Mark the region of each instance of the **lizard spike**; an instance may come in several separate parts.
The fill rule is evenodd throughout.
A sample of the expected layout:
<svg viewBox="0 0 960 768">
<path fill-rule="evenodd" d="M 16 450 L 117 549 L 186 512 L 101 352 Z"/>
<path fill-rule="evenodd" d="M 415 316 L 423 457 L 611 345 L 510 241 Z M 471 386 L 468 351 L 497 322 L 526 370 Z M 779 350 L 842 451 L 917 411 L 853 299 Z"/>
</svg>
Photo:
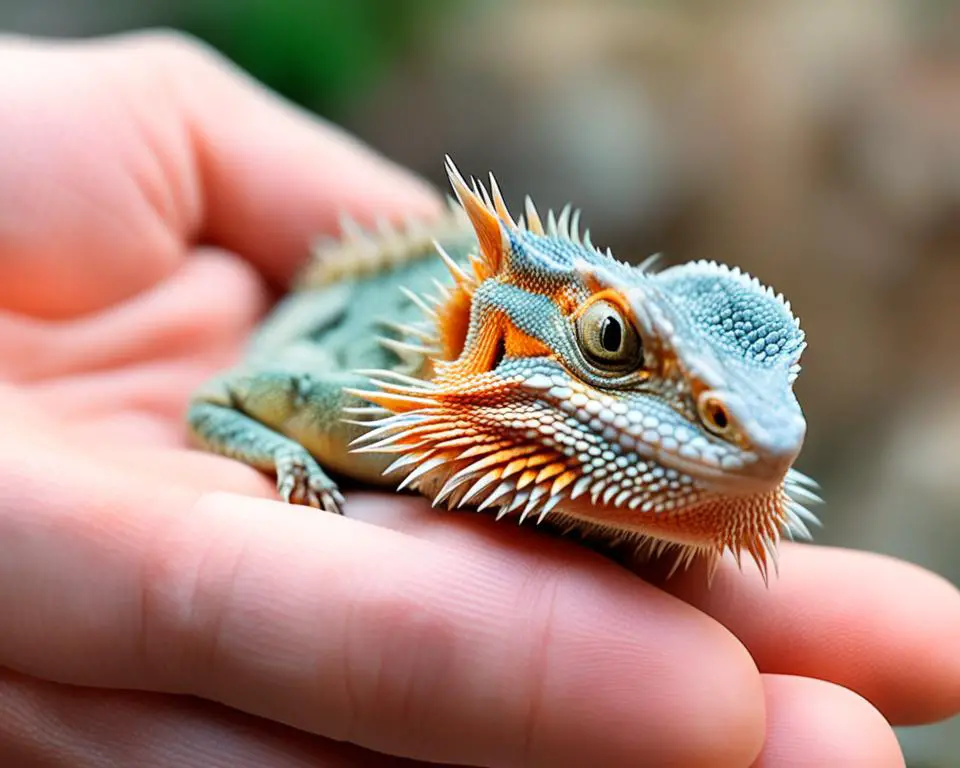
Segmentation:
<svg viewBox="0 0 960 768">
<path fill-rule="evenodd" d="M 510 477 L 526 469 L 528 465 L 527 459 L 523 457 L 512 461 L 507 464 L 504 469 L 504 477 Z"/>
<path fill-rule="evenodd" d="M 552 209 L 549 209 L 547 216 L 547 226 L 546 224 L 547 235 L 555 237 L 559 235 L 558 230 L 556 217 Z"/>
<path fill-rule="evenodd" d="M 409 360 L 412 357 L 437 355 L 438 351 L 436 348 L 406 342 L 381 336 L 377 336 L 376 340 L 380 345 L 394 352 L 403 359 Z"/>
<path fill-rule="evenodd" d="M 591 500 L 592 504 L 596 505 L 601 491 L 603 491 L 607 484 L 604 479 L 600 479 L 590 488 Z"/>
<path fill-rule="evenodd" d="M 427 454 L 417 453 L 409 453 L 401 456 L 396 459 L 382 471 L 381 475 L 386 476 L 406 467 L 417 464 L 426 458 Z"/>
<path fill-rule="evenodd" d="M 550 490 L 551 496 L 558 496 L 576 479 L 577 475 L 576 471 L 572 470 L 567 470 L 567 471 L 556 477 L 554 479 Z"/>
<path fill-rule="evenodd" d="M 799 517 L 795 515 L 790 515 L 784 528 L 790 533 L 793 540 L 800 539 L 809 541 L 812 537 L 811 533 L 807 527 Z"/>
<path fill-rule="evenodd" d="M 404 413 L 411 410 L 436 407 L 436 402 L 431 399 L 409 396 L 401 396 L 374 390 L 366 390 L 349 387 L 343 387 L 342 392 L 390 409 L 398 413 Z"/>
<path fill-rule="evenodd" d="M 645 273 L 651 272 L 653 267 L 662 259 L 662 253 L 654 253 L 643 260 L 637 267 L 638 271 Z"/>
<path fill-rule="evenodd" d="M 527 229 L 531 232 L 538 235 L 545 235 L 543 224 L 531 198 L 528 195 L 525 199 L 525 214 L 527 221 Z"/>
<path fill-rule="evenodd" d="M 365 416 L 392 417 L 392 412 L 386 409 L 375 406 L 365 406 L 345 406 L 340 409 L 340 413 L 356 416 Z M 373 424 L 372 420 L 358 423 L 365 425 Z"/>
<path fill-rule="evenodd" d="M 373 419 L 363 422 L 365 426 L 378 429 L 382 426 L 391 426 L 397 429 L 410 429 L 429 424 L 433 424 L 437 420 L 433 417 L 418 413 L 397 414 L 392 411 L 374 406 L 360 406 L 353 410 L 385 410 L 389 415 L 383 418 Z M 368 439 L 371 433 L 376 430 L 372 429 L 353 441 L 357 442 Z"/>
<path fill-rule="evenodd" d="M 682 548 L 677 553 L 676 557 L 667 575 L 668 580 L 672 578 L 679 570 L 685 558 L 686 548 Z M 662 551 L 658 552 L 658 556 L 662 555 Z"/>
<path fill-rule="evenodd" d="M 721 561 L 720 557 L 713 553 L 712 553 L 707 556 L 706 571 L 706 580 L 708 589 L 711 588 L 718 572 Z"/>
<path fill-rule="evenodd" d="M 561 473 L 567 466 L 561 462 L 554 462 L 544 466 L 536 476 L 534 482 L 539 484 Z"/>
<path fill-rule="evenodd" d="M 584 232 L 582 240 L 582 244 L 587 248 L 594 250 L 596 250 L 596 248 L 592 242 L 591 237 L 591 233 L 588 227 Z"/>
<path fill-rule="evenodd" d="M 441 503 L 459 488 L 467 483 L 471 478 L 470 474 L 460 476 L 462 475 L 458 474 L 448 478 L 438 492 L 434 500 L 434 505 Z"/>
<path fill-rule="evenodd" d="M 475 445 L 475 440 L 470 440 L 470 447 L 462 452 L 456 457 L 458 461 L 475 458 L 479 456 L 484 456 L 511 446 L 511 441 L 498 441 L 483 443 L 479 445 Z"/>
<path fill-rule="evenodd" d="M 546 489 L 541 486 L 535 486 L 531 489 L 529 497 L 521 513 L 519 523 L 522 524 L 533 511 L 539 506 L 542 499 L 546 494 Z"/>
<path fill-rule="evenodd" d="M 572 240 L 570 229 L 570 218 L 572 207 L 570 203 L 567 203 L 562 209 L 558 218 L 557 224 L 560 235 L 565 239 Z"/>
<path fill-rule="evenodd" d="M 402 336 L 411 336 L 431 345 L 438 343 L 438 339 L 434 333 L 417 327 L 411 324 L 402 324 L 387 320 L 380 320 L 379 322 L 385 329 L 390 330 Z"/>
<path fill-rule="evenodd" d="M 363 421 L 354 419 L 342 418 L 338 422 L 345 424 L 364 427 L 369 427 L 372 421 Z"/>
<path fill-rule="evenodd" d="M 370 243 L 370 239 L 367 233 L 356 220 L 346 212 L 341 211 L 338 217 L 338 223 L 343 239 L 348 241 L 366 245 Z"/>
<path fill-rule="evenodd" d="M 581 215 L 580 209 L 574 209 L 570 223 L 570 238 L 577 244 L 582 244 L 580 236 L 579 227 Z"/>
<path fill-rule="evenodd" d="M 419 386 L 413 386 L 413 387 L 376 378 L 370 378 L 369 383 L 380 388 L 384 392 L 392 394 L 409 395 L 413 395 L 417 396 L 429 393 L 431 391 Z"/>
<path fill-rule="evenodd" d="M 516 229 L 516 225 L 512 218 L 504 199 L 494 176 L 491 172 L 489 176 L 489 181 L 493 199 L 493 203 L 496 211 L 500 218 L 510 225 L 510 227 Z"/>
<path fill-rule="evenodd" d="M 423 391 L 436 390 L 435 385 L 431 382 L 416 378 L 391 369 L 371 369 L 359 368 L 354 370 L 354 373 L 364 376 L 368 378 L 393 379 L 407 386 Z"/>
<path fill-rule="evenodd" d="M 451 296 L 449 289 L 437 279 L 433 277 L 433 283 L 437 290 L 441 304 L 447 301 Z"/>
<path fill-rule="evenodd" d="M 819 485 L 814 479 L 791 467 L 787 472 L 786 478 L 790 483 L 807 487 L 814 490 L 819 489 Z"/>
<path fill-rule="evenodd" d="M 758 569 L 765 586 L 765 587 L 769 587 L 769 582 L 768 567 L 765 556 L 765 551 L 762 549 L 757 549 L 750 547 L 752 548 L 748 548 L 748 552 Z"/>
<path fill-rule="evenodd" d="M 454 426 L 449 428 L 435 427 L 441 431 L 431 431 L 431 438 L 435 446 L 439 449 L 448 449 L 461 447 L 477 440 L 477 433 L 473 430 L 465 433 L 463 429 L 459 427 Z"/>
<path fill-rule="evenodd" d="M 406 436 L 402 433 L 384 438 L 373 444 L 360 446 L 351 449 L 351 453 L 358 454 L 375 453 L 398 454 L 418 450 L 431 442 L 426 439 L 419 440 L 413 443 L 403 443 L 399 442 Z"/>
<path fill-rule="evenodd" d="M 474 445 L 479 439 L 475 430 L 471 430 L 466 432 L 461 428 L 455 428 L 441 431 L 433 436 L 441 441 L 437 443 L 437 448 L 451 449 L 465 446 Z"/>
<path fill-rule="evenodd" d="M 803 505 L 791 500 L 790 508 L 793 513 L 803 521 L 812 525 L 822 526 L 822 524 L 818 517 L 811 512 Z"/>
<path fill-rule="evenodd" d="M 522 490 L 533 484 L 537 474 L 536 472 L 525 468 L 517 481 L 518 490 Z"/>
<path fill-rule="evenodd" d="M 405 286 L 399 286 L 399 290 L 426 315 L 433 320 L 437 320 L 437 314 L 422 298 Z"/>
<path fill-rule="evenodd" d="M 448 462 L 449 458 L 441 456 L 427 459 L 406 476 L 398 485 L 396 490 L 401 491 L 419 478 Z"/>
<path fill-rule="evenodd" d="M 469 502 L 473 498 L 484 490 L 488 488 L 488 486 L 497 481 L 501 478 L 500 471 L 493 469 L 483 475 L 469 487 L 460 500 L 458 506 Z"/>
<path fill-rule="evenodd" d="M 462 496 L 465 491 L 465 487 L 460 487 L 452 492 L 446 499 L 445 503 L 448 510 L 453 510 L 459 506 Z"/>
<path fill-rule="evenodd" d="M 526 491 L 518 491 L 511 503 L 506 508 L 506 512 L 503 514 L 508 514 L 517 510 L 527 502 L 530 494 Z M 520 522 L 523 522 L 521 518 Z"/>
<path fill-rule="evenodd" d="M 792 519 L 788 521 L 793 524 L 795 530 L 799 528 L 809 537 L 809 531 L 804 523 L 809 523 L 815 525 L 821 525 L 820 520 L 804 506 L 791 499 L 785 500 L 785 507 Z"/>
<path fill-rule="evenodd" d="M 445 265 L 457 283 L 466 284 L 474 282 L 472 277 L 465 272 L 455 261 L 436 239 L 433 242 L 434 247 Z"/>
<path fill-rule="evenodd" d="M 493 506 L 505 496 L 515 491 L 517 486 L 511 481 L 507 480 L 503 480 L 477 507 L 478 511 L 482 511 L 487 508 Z"/>
<path fill-rule="evenodd" d="M 622 489 L 620 487 L 617 483 L 611 483 L 604 491 L 602 497 L 603 504 L 605 505 L 609 504 L 611 498 Z"/>
<path fill-rule="evenodd" d="M 800 501 L 817 504 L 823 504 L 824 500 L 818 495 L 804 486 L 797 484 L 789 484 L 786 490 L 788 494 L 796 501 Z"/>
<path fill-rule="evenodd" d="M 353 440 L 349 444 L 351 448 L 359 448 L 380 440 L 387 436 L 395 436 L 399 437 L 407 433 L 420 424 L 416 422 L 408 423 L 390 421 L 380 426 L 376 426 Z M 365 426 L 370 426 L 375 424 L 375 422 L 361 422 Z"/>
<path fill-rule="evenodd" d="M 468 477 L 476 473 L 481 470 L 485 470 L 498 464 L 503 464 L 511 459 L 528 454 L 538 449 L 537 445 L 528 445 L 515 448 L 499 450 L 492 454 L 482 457 L 468 466 L 458 471 L 450 480 L 461 477 Z"/>
<path fill-rule="evenodd" d="M 499 272 L 503 262 L 506 248 L 505 238 L 506 234 L 492 205 L 488 206 L 477 194 L 470 190 L 448 155 L 446 159 L 446 167 L 450 183 L 461 205 L 466 212 L 475 233 L 483 259 L 490 273 L 495 274 Z"/>
<path fill-rule="evenodd" d="M 474 192 L 480 196 L 488 210 L 496 212 L 494 204 L 483 183 L 475 178 L 471 178 Z"/>
<path fill-rule="evenodd" d="M 769 562 L 772 564 L 775 576 L 779 578 L 779 549 L 775 540 L 767 539 L 764 544 Z"/>
<path fill-rule="evenodd" d="M 546 519 L 549 514 L 563 498 L 563 496 L 559 494 L 550 497 L 544 504 L 536 521 L 537 525 L 541 524 Z"/>
<path fill-rule="evenodd" d="M 570 493 L 570 499 L 574 500 L 586 492 L 593 481 L 593 478 L 589 475 L 585 475 L 576 481 Z"/>
</svg>

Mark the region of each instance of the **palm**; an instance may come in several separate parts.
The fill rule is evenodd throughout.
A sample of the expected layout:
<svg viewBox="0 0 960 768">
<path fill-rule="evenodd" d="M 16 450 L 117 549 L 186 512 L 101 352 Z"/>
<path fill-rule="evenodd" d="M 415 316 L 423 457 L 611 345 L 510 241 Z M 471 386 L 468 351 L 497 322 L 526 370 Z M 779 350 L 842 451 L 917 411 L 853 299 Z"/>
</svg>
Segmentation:
<svg viewBox="0 0 960 768">
<path fill-rule="evenodd" d="M 583 550 L 477 517 L 438 515 L 417 500 L 353 499 L 347 512 L 377 526 L 281 505 L 202 495 L 214 489 L 271 497 L 272 482 L 237 462 L 188 449 L 182 419 L 190 392 L 210 374 L 232 363 L 268 302 L 268 283 L 283 283 L 303 256 L 311 235 L 329 228 L 339 209 L 421 214 L 436 209 L 433 196 L 380 160 L 223 72 L 194 51 L 124 44 L 86 52 L 12 47 L 1 94 L 9 108 L 0 148 L 37 147 L 36 126 L 70 125 L 70 131 L 39 137 L 41 152 L 11 152 L 0 178 L 0 410 L 0 469 L 14 479 L 0 488 L 0 614 L 16 618 L 0 639 L 0 667 L 82 686 L 187 692 L 308 731 L 396 753 L 474 764 L 517 762 L 521 753 L 542 763 L 667 762 L 677 755 L 710 755 L 716 765 L 755 754 L 762 740 L 837 764 L 835 747 L 891 756 L 892 733 L 874 708 L 825 679 L 860 693 L 894 722 L 923 722 L 957 711 L 956 591 L 925 573 L 877 558 L 809 547 L 785 549 L 782 578 L 767 591 L 757 578 L 723 568 L 711 593 L 697 575 L 670 583 L 667 594 Z M 178 699 L 144 696 L 157 711 L 175 711 L 212 729 L 236 711 L 191 710 Z M 113 715 L 127 707 L 104 693 L 96 701 Z M 303 736 L 285 733 L 284 749 Z M 262 727 L 256 745 L 272 738 Z"/>
</svg>

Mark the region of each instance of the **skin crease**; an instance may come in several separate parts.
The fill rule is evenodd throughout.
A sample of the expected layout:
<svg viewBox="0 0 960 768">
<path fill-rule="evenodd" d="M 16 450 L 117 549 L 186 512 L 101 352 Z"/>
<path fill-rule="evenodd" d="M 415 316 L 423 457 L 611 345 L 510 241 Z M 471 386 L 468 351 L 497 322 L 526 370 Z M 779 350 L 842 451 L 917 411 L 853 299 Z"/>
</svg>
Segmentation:
<svg viewBox="0 0 960 768">
<path fill-rule="evenodd" d="M 765 590 L 756 574 L 724 564 L 709 592 L 696 569 L 663 583 L 652 568 L 644 578 L 579 546 L 477 516 L 436 513 L 419 498 L 351 493 L 344 519 L 278 503 L 270 481 L 240 464 L 185 448 L 182 413 L 192 387 L 230 361 L 315 233 L 332 231 L 341 207 L 366 220 L 375 212 L 430 213 L 438 198 L 420 182 L 333 129 L 279 101 L 198 45 L 171 35 L 143 35 L 80 43 L 3 42 L 5 119 L 0 129 L 0 421 L 0 737 L 0 765 L 394 766 L 432 763 L 493 766 L 636 765 L 723 766 L 904 765 L 890 724 L 930 722 L 960 712 L 960 595 L 951 585 L 924 570 L 884 557 L 812 546 L 784 546 L 779 577 Z"/>
</svg>

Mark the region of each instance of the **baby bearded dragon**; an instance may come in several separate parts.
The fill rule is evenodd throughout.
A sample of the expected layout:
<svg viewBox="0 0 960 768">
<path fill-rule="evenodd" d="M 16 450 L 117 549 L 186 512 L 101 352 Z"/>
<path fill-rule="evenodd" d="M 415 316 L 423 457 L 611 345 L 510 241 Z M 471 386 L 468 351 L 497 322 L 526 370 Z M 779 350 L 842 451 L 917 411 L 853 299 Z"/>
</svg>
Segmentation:
<svg viewBox="0 0 960 768">
<path fill-rule="evenodd" d="M 189 425 L 201 445 L 277 475 L 278 490 L 286 500 L 339 512 L 343 499 L 322 466 L 361 482 L 417 490 L 438 505 L 498 509 L 497 518 L 546 519 L 608 539 L 632 539 L 659 552 L 675 546 L 678 565 L 703 554 L 714 569 L 724 551 L 750 554 L 766 580 L 769 561 L 775 565 L 779 534 L 809 538 L 806 524 L 818 522 L 802 503 L 818 502 L 813 481 L 791 468 L 805 436 L 805 420 L 792 390 L 805 338 L 786 301 L 738 269 L 701 261 L 656 271 L 649 261 L 633 267 L 594 247 L 569 206 L 544 224 L 528 197 L 524 216 L 514 222 L 492 175 L 489 193 L 475 181 L 469 188 L 448 157 L 446 169 L 460 205 L 442 221 L 369 235 L 347 220 L 343 242 L 325 246 L 254 338 L 244 363 L 212 380 L 196 395 L 188 414 Z"/>
</svg>

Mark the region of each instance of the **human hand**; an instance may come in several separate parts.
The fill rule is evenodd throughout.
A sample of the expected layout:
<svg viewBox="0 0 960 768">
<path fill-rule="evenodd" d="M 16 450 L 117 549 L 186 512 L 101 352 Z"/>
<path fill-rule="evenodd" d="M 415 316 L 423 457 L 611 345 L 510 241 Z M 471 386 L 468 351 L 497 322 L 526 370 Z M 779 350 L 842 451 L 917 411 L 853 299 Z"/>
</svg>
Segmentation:
<svg viewBox="0 0 960 768">
<path fill-rule="evenodd" d="M 3 43 L 0 207 L 0 589 L 0 765 L 189 765 L 398 765 L 417 760 L 477 765 L 902 765 L 889 723 L 925 723 L 960 711 L 960 597 L 954 587 L 917 568 L 878 556 L 810 546 L 786 546 L 772 587 L 724 563 L 710 591 L 697 570 L 657 586 L 582 548 L 482 517 L 436 513 L 418 498 L 353 494 L 343 518 L 277 502 L 271 481 L 237 463 L 186 448 L 182 414 L 191 389 L 234 358 L 269 301 L 270 287 L 289 277 L 314 233 L 332 230 L 337 212 L 430 214 L 438 206 L 432 192 L 349 139 L 268 95 L 216 58 L 179 38 L 140 36 L 86 44 Z"/>
</svg>

